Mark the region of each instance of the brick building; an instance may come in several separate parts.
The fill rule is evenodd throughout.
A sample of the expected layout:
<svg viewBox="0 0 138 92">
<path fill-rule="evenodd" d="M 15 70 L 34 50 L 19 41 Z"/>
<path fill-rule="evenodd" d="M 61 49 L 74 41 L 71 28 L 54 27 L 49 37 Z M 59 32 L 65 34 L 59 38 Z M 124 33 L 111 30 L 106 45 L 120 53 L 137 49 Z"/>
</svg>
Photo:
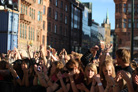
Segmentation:
<svg viewBox="0 0 138 92">
<path fill-rule="evenodd" d="M 18 40 L 18 49 L 21 50 L 23 49 L 26 50 L 26 46 L 27 44 L 31 45 L 33 50 L 39 50 L 39 48 L 40 44 L 43 44 L 46 48 L 47 41 L 46 41 L 47 36 L 46 23 L 46 7 L 45 9 L 46 4 L 46 0 L 19 0 L 19 23 Z"/>
<path fill-rule="evenodd" d="M 70 4 L 69 0 L 46 0 L 46 7 L 47 11 L 46 24 L 47 22 L 46 26 L 47 32 L 48 30 L 47 37 L 47 45 L 51 45 L 51 47 L 53 47 L 58 51 L 62 50 L 62 48 L 65 48 L 68 52 L 69 50 L 69 22 Z"/>
<path fill-rule="evenodd" d="M 117 35 L 118 44 L 118 48 L 122 47 L 126 48 L 130 50 L 131 42 L 131 0 L 114 0 L 115 4 L 115 32 Z M 138 52 L 138 1 L 136 0 L 135 0 L 134 9 L 134 51 L 137 52 Z"/>
</svg>

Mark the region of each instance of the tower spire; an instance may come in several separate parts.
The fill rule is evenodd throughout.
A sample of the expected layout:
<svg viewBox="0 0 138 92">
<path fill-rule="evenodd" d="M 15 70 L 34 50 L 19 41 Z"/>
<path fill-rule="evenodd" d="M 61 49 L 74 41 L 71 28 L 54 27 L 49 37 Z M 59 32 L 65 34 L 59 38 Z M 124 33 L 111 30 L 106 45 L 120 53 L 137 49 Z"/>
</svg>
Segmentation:
<svg viewBox="0 0 138 92">
<path fill-rule="evenodd" d="M 109 17 L 108 10 L 107 8 L 106 19 L 106 23 L 109 24 Z"/>
</svg>

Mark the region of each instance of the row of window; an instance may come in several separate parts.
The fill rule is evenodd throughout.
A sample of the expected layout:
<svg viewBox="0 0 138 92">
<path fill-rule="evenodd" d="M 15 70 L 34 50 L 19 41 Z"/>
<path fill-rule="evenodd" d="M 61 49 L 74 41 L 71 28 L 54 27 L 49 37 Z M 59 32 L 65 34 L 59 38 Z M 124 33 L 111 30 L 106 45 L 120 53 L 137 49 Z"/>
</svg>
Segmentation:
<svg viewBox="0 0 138 92">
<path fill-rule="evenodd" d="M 127 4 L 116 4 L 116 12 L 122 12 L 122 7 L 123 9 L 124 14 L 125 13 L 129 13 L 130 15 L 131 11 L 131 4 L 125 5 Z M 138 12 L 138 5 L 135 4 L 134 11 L 134 12 Z"/>
<path fill-rule="evenodd" d="M 59 7 L 62 9 L 66 9 L 65 10 L 67 13 L 68 9 L 68 7 L 69 6 L 65 5 L 65 8 L 64 7 L 63 1 L 60 2 L 60 6 L 59 5 L 59 0 L 54 0 L 55 2 L 55 6 L 58 7 Z M 52 0 L 50 0 L 50 3 L 52 3 Z"/>
<path fill-rule="evenodd" d="M 27 15 L 28 6 L 27 6 L 23 4 L 21 4 L 21 14 L 23 14 Z M 35 19 L 35 9 L 34 9 L 30 7 L 29 12 L 29 16 L 33 19 Z"/>
<path fill-rule="evenodd" d="M 54 19 L 56 20 L 60 19 L 58 20 L 62 22 L 63 21 L 63 17 L 65 16 L 65 21 L 64 21 L 66 25 L 67 23 L 67 16 L 66 16 L 62 14 L 64 13 L 60 13 L 60 18 L 58 18 L 58 14 L 59 15 L 57 11 L 55 11 Z M 52 14 L 52 10 L 49 6 L 48 11 L 48 15 L 50 18 Z"/>
<path fill-rule="evenodd" d="M 125 27 L 131 28 L 131 19 L 127 19 L 129 20 L 125 19 L 121 20 L 123 19 L 116 19 L 116 28 L 122 28 L 122 21 L 123 23 L 123 28 L 127 28 Z M 135 19 L 134 22 L 134 28 L 138 28 L 138 19 Z"/>
<path fill-rule="evenodd" d="M 34 9 L 30 7 L 29 14 L 30 17 L 35 20 L 35 9 Z"/>
<path fill-rule="evenodd" d="M 42 12 L 40 11 L 38 11 L 38 16 L 37 20 L 40 21 L 42 21 Z"/>
<path fill-rule="evenodd" d="M 65 28 L 64 32 L 63 32 L 63 27 L 62 26 L 59 26 L 59 28 L 58 27 L 57 25 L 54 25 L 54 31 L 53 31 L 54 33 L 58 33 L 62 35 L 67 36 L 67 28 Z M 51 31 L 51 27 L 52 27 L 51 22 L 48 22 L 48 32 L 50 32 Z M 59 29 L 59 30 L 58 30 Z"/>
<path fill-rule="evenodd" d="M 28 31 L 27 30 L 27 24 L 21 23 L 20 24 L 20 38 L 27 39 L 28 38 L 30 40 L 35 40 L 35 29 L 29 26 Z"/>
<path fill-rule="evenodd" d="M 134 42 L 134 46 L 137 47 L 138 47 L 138 41 L 136 39 Z"/>
<path fill-rule="evenodd" d="M 27 11 L 28 7 L 27 5 L 21 4 L 21 14 L 23 14 L 27 15 Z"/>
</svg>

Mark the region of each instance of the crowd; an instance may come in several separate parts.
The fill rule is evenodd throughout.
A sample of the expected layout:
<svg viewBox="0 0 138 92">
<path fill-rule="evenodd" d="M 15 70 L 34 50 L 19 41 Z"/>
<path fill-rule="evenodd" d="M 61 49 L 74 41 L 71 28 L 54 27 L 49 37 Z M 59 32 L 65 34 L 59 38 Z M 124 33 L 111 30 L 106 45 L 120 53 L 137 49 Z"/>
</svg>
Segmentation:
<svg viewBox="0 0 138 92">
<path fill-rule="evenodd" d="M 128 50 L 124 49 L 118 49 L 116 52 L 116 58 L 115 60 L 110 56 L 109 51 L 111 49 L 112 45 L 108 46 L 103 50 L 102 50 L 98 59 L 95 58 L 98 50 L 99 50 L 99 46 L 95 46 L 91 48 L 84 54 L 77 53 L 72 51 L 69 55 L 65 49 L 63 49 L 58 55 L 57 52 L 54 48 L 48 47 L 46 51 L 42 45 L 41 45 L 39 51 L 34 51 L 33 55 L 31 55 L 30 48 L 32 47 L 28 46 L 27 45 L 27 49 L 28 57 L 24 57 L 22 53 L 20 53 L 16 47 L 13 51 L 8 51 L 7 54 L 1 54 L 0 57 L 0 92 L 138 92 L 138 69 L 137 65 L 135 61 L 130 61 L 130 53 Z"/>
</svg>

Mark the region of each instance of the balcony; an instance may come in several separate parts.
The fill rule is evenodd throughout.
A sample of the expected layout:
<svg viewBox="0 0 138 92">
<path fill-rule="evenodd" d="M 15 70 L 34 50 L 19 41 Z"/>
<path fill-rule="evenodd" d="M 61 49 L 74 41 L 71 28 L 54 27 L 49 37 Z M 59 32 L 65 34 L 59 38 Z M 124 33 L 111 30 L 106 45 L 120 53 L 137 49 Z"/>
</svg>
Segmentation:
<svg viewBox="0 0 138 92">
<path fill-rule="evenodd" d="M 31 23 L 31 18 L 28 16 L 24 14 L 20 14 L 20 19 L 21 21 L 26 23 L 29 24 Z"/>
<path fill-rule="evenodd" d="M 33 0 L 21 0 L 21 4 L 22 3 L 29 6 L 33 4 Z"/>
</svg>

